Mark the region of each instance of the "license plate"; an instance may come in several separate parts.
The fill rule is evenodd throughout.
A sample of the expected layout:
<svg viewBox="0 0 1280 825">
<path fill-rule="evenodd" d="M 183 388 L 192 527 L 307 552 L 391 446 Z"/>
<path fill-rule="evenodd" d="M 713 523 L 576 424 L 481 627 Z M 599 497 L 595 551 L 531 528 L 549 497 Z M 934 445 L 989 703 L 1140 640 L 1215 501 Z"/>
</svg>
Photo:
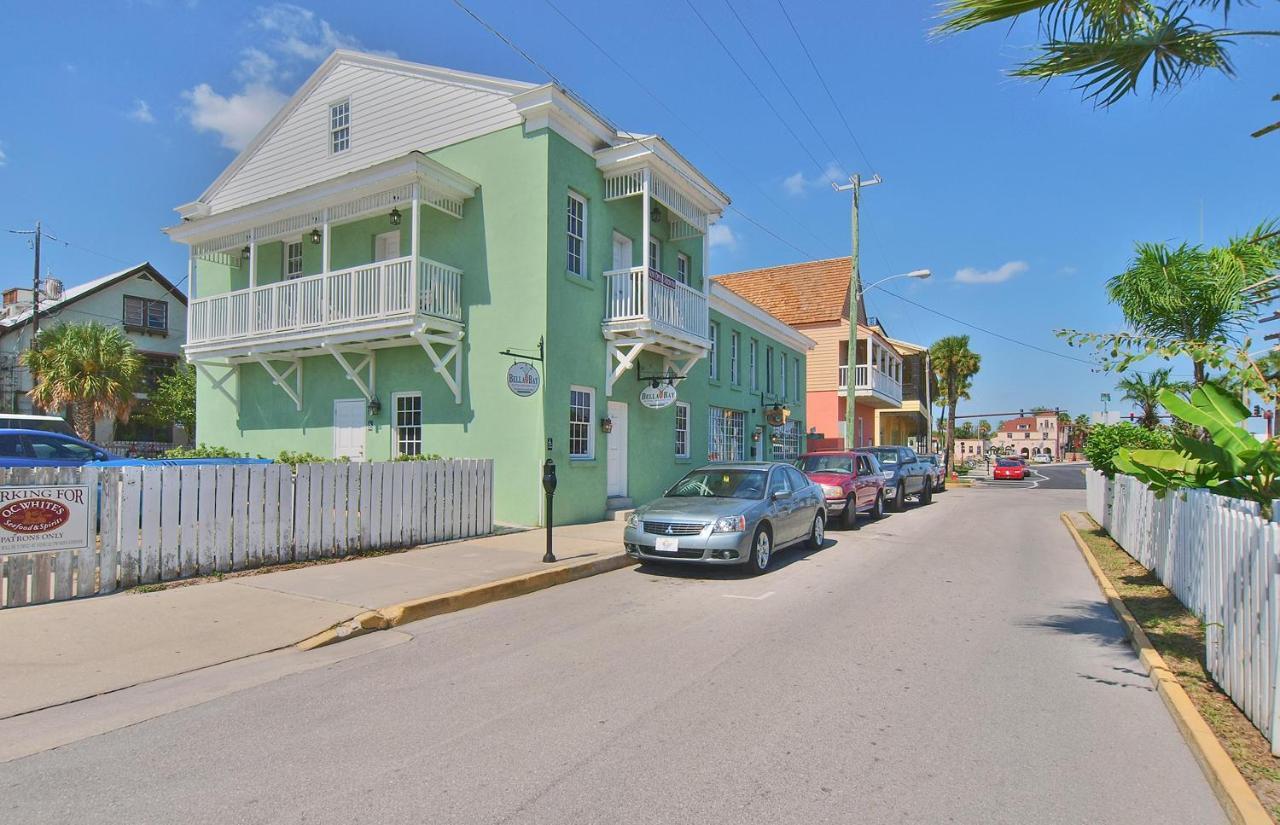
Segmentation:
<svg viewBox="0 0 1280 825">
<path fill-rule="evenodd" d="M 679 546 L 677 538 L 669 537 L 656 537 L 656 551 L 663 553 L 673 553 L 678 552 Z"/>
</svg>

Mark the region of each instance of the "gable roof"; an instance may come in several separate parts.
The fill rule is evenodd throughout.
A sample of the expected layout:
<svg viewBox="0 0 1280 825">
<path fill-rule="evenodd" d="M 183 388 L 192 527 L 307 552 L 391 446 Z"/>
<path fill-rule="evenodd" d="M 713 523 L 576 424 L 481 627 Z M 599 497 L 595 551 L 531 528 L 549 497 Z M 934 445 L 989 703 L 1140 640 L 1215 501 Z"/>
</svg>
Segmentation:
<svg viewBox="0 0 1280 825">
<path fill-rule="evenodd" d="M 845 257 L 803 262 L 713 276 L 715 281 L 791 325 L 818 323 L 847 319 L 851 258 Z M 858 309 L 859 323 L 865 325 L 867 321 L 865 306 L 860 298 Z"/>
<path fill-rule="evenodd" d="M 65 289 L 62 296 L 56 300 L 41 300 L 40 317 L 43 318 L 101 290 L 139 275 L 146 275 L 171 294 L 186 307 L 188 297 L 148 262 L 143 262 L 127 269 L 108 274 L 79 285 Z M 18 328 L 30 322 L 32 314 L 31 309 L 20 314 L 0 321 L 0 330 L 7 332 Z"/>
</svg>

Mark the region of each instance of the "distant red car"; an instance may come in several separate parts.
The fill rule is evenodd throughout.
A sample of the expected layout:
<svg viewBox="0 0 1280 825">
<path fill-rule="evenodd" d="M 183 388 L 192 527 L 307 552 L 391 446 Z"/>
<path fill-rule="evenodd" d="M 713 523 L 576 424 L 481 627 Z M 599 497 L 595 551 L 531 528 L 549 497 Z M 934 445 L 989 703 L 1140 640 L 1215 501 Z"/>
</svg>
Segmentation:
<svg viewBox="0 0 1280 825">
<path fill-rule="evenodd" d="M 1027 477 L 1028 471 L 1027 466 L 1017 459 L 1007 458 L 1002 458 L 997 460 L 996 466 L 993 471 L 993 478 L 999 480 L 1023 480 Z"/>
<path fill-rule="evenodd" d="M 840 518 L 842 527 L 853 527 L 858 513 L 866 513 L 877 519 L 884 514 L 884 478 L 876 457 L 872 454 L 860 451 L 834 451 L 804 454 L 795 461 L 795 466 L 823 490 L 829 520 Z"/>
</svg>

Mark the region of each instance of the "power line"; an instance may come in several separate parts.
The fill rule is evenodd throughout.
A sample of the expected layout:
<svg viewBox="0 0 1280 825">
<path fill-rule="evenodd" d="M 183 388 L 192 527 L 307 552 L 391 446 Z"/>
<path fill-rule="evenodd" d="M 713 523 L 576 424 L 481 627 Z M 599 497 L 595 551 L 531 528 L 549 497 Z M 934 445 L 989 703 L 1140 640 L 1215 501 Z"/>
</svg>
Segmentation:
<svg viewBox="0 0 1280 825">
<path fill-rule="evenodd" d="M 876 170 L 855 135 L 848 121 L 830 89 L 804 41 L 781 0 L 775 0 L 778 6 L 801 47 L 809 63 L 832 105 L 835 109 L 852 142 L 872 173 L 875 174 Z"/>
<path fill-rule="evenodd" d="M 638 87 L 657 103 L 660 107 L 696 136 L 756 190 L 761 196 L 781 213 L 790 218 L 818 243 L 826 243 L 810 230 L 806 224 L 765 192 L 712 141 L 707 138 L 667 104 L 664 98 L 654 92 L 609 51 L 602 46 L 550 0 L 543 0 L 549 7 Z M 750 216 L 731 203 L 729 208 L 745 220 L 806 257 L 818 257 L 782 237 Z"/>
<path fill-rule="evenodd" d="M 817 159 L 787 121 L 777 109 L 741 63 L 690 0 L 685 0 L 686 4 L 733 63 L 765 103 L 770 110 L 818 169 L 821 176 L 832 182 L 831 177 L 824 166 Z"/>
<path fill-rule="evenodd" d="M 827 140 L 825 135 L 817 126 L 805 108 L 798 99 L 787 82 L 782 76 L 771 59 L 733 5 L 732 0 L 725 0 L 727 6 L 763 59 L 806 121 L 817 135 L 830 155 L 840 168 L 842 175 L 848 177 L 848 171 L 838 162 L 838 154 Z"/>
</svg>

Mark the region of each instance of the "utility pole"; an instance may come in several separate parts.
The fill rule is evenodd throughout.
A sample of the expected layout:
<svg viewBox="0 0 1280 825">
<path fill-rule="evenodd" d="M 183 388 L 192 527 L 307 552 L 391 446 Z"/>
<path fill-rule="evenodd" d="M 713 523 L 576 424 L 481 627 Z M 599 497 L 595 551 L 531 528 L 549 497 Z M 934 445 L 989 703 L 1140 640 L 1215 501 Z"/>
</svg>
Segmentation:
<svg viewBox="0 0 1280 825">
<path fill-rule="evenodd" d="M 859 214 L 861 188 L 879 184 L 883 181 L 878 174 L 864 182 L 860 174 L 854 174 L 848 184 L 841 185 L 833 182 L 832 187 L 836 192 L 851 191 L 851 263 L 849 301 L 849 334 L 846 383 L 846 449 L 852 449 L 861 445 L 857 444 L 855 404 L 856 392 L 856 352 L 859 296 L 861 292 L 859 255 L 860 249 Z"/>
<path fill-rule="evenodd" d="M 41 246 L 42 238 L 46 236 L 53 240 L 59 240 L 53 236 L 43 231 L 41 221 L 37 220 L 34 230 L 8 230 L 12 234 L 33 236 L 34 261 L 33 270 L 33 287 L 32 334 L 31 343 L 34 347 L 35 337 L 39 330 L 40 275 L 41 253 Z"/>
</svg>

